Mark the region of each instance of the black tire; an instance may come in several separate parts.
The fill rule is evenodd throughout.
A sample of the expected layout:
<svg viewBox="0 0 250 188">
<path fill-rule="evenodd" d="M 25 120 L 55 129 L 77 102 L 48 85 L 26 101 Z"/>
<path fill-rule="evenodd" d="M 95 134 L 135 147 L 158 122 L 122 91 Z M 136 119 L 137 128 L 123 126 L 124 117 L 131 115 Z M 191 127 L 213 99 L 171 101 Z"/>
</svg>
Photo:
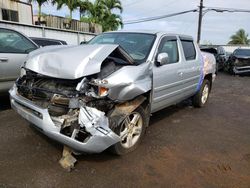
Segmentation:
<svg viewBox="0 0 250 188">
<path fill-rule="evenodd" d="M 142 124 L 140 136 L 139 136 L 137 141 L 136 142 L 133 146 L 129 148 L 125 148 L 122 144 L 122 141 L 115 144 L 116 145 L 111 146 L 110 151 L 115 154 L 118 155 L 124 155 L 135 150 L 139 145 L 142 140 L 143 136 L 144 136 L 146 131 L 146 127 L 148 126 L 149 118 L 146 116 L 148 116 L 145 111 L 143 107 L 140 106 L 130 114 L 136 113 L 140 114 L 142 120 Z M 123 124 L 125 120 L 120 124 L 122 125 L 117 126 L 113 131 L 120 136 L 121 130 L 121 128 L 122 130 L 124 125 Z"/>
<path fill-rule="evenodd" d="M 207 103 L 209 96 L 211 88 L 211 84 L 209 80 L 205 79 L 204 80 L 200 89 L 193 97 L 192 100 L 193 106 L 196 107 L 200 108 L 204 106 Z M 204 103 L 203 99 L 202 101 L 203 92 L 206 87 L 208 87 L 208 93 L 207 98 Z"/>
</svg>

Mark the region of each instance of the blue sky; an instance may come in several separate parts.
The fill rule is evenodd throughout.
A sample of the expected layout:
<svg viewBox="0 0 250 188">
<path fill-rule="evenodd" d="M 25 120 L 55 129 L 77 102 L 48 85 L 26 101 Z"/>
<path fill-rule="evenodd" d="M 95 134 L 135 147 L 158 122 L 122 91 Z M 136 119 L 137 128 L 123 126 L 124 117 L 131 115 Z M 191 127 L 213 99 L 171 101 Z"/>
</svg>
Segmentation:
<svg viewBox="0 0 250 188">
<path fill-rule="evenodd" d="M 210 11 L 204 15 L 203 20 L 201 42 L 210 42 L 214 44 L 224 44 L 229 41 L 229 37 L 239 29 L 242 28 L 246 30 L 246 32 L 250 34 L 250 13 L 218 13 Z M 122 14 L 122 17 L 124 21 L 137 19 L 173 13 L 196 8 L 199 4 L 199 0 L 154 0 L 156 1 L 148 0 L 121 0 L 124 10 Z M 190 35 L 196 38 L 198 17 L 198 13 L 189 13 L 184 15 L 148 22 L 129 25 L 125 25 L 123 29 L 129 30 L 133 29 L 162 30 L 174 33 L 178 33 Z M 250 9 L 250 0 L 204 0 L 204 6 L 213 7 L 224 7 L 229 8 Z M 63 16 L 69 15 L 69 11 L 66 6 L 60 10 L 48 3 L 42 6 L 42 12 L 49 14 Z M 76 19 L 79 19 L 79 11 L 75 10 L 72 16 Z M 38 8 L 36 3 L 33 3 L 33 8 L 35 14 Z"/>
</svg>

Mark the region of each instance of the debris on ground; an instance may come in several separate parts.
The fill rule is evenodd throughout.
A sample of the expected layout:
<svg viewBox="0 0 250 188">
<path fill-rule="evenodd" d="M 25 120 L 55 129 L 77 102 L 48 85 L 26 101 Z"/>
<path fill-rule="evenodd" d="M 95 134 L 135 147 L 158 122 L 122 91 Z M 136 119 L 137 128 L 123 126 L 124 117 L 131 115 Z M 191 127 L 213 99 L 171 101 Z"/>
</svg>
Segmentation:
<svg viewBox="0 0 250 188">
<path fill-rule="evenodd" d="M 65 169 L 69 171 L 70 171 L 74 168 L 74 164 L 78 161 L 76 159 L 72 154 L 72 150 L 66 146 L 64 146 L 63 150 L 62 157 L 59 161 L 60 165 Z"/>
</svg>

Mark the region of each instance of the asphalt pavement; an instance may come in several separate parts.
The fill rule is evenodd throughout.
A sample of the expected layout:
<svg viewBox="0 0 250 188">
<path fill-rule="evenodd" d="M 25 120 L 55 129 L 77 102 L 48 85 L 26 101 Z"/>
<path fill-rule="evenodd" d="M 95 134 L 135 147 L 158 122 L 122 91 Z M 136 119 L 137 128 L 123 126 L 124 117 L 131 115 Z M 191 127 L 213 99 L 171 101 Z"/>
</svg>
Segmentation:
<svg viewBox="0 0 250 188">
<path fill-rule="evenodd" d="M 150 125 L 142 143 L 136 151 L 121 157 L 115 156 L 107 151 L 100 154 L 76 156 L 78 161 L 73 171 L 68 172 L 61 168 L 58 162 L 62 153 L 62 146 L 43 135 L 33 128 L 10 108 L 8 97 L 0 97 L 0 188 L 5 187 L 86 187 L 141 187 L 196 188 L 250 188 L 250 182 L 250 77 L 231 76 L 220 72 L 213 87 L 207 106 L 200 109 L 193 108 L 188 101 L 157 112 L 151 118 Z"/>
</svg>

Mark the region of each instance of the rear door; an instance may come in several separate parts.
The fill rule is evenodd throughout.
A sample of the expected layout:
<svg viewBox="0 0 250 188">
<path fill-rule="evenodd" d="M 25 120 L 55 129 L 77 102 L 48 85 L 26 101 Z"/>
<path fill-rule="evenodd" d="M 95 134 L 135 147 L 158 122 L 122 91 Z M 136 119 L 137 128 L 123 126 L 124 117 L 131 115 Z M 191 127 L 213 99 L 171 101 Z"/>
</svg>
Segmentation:
<svg viewBox="0 0 250 188">
<path fill-rule="evenodd" d="M 154 112 L 166 107 L 177 102 L 178 101 L 182 98 L 182 76 L 180 71 L 179 71 L 182 67 L 182 59 L 180 55 L 180 47 L 178 44 L 177 37 L 175 36 L 166 36 L 161 39 L 161 40 L 158 48 L 156 58 L 159 53 L 167 53 L 169 57 L 168 64 L 163 65 L 161 66 L 157 66 L 155 62 L 153 69 L 153 93 L 152 112 Z"/>
<path fill-rule="evenodd" d="M 21 65 L 24 63 L 26 57 L 29 52 L 35 49 L 37 49 L 37 46 L 23 35 L 15 31 L 7 29 L 1 28 L 0 29 L 0 71 L 1 69 L 0 76 L 0 83 L 1 85 L 5 85 L 5 87 L 10 87 L 9 85 L 18 77 L 20 70 Z M 11 83 L 7 86 L 6 83 Z M 4 89 L 8 89 L 10 88 L 6 88 Z"/>
<path fill-rule="evenodd" d="M 186 98 L 195 94 L 199 87 L 200 81 L 202 78 L 202 61 L 201 57 L 200 52 L 197 47 L 196 47 L 192 38 L 186 37 L 180 37 L 180 39 L 182 46 L 184 56 L 182 72 L 183 82 L 183 97 Z"/>
</svg>

